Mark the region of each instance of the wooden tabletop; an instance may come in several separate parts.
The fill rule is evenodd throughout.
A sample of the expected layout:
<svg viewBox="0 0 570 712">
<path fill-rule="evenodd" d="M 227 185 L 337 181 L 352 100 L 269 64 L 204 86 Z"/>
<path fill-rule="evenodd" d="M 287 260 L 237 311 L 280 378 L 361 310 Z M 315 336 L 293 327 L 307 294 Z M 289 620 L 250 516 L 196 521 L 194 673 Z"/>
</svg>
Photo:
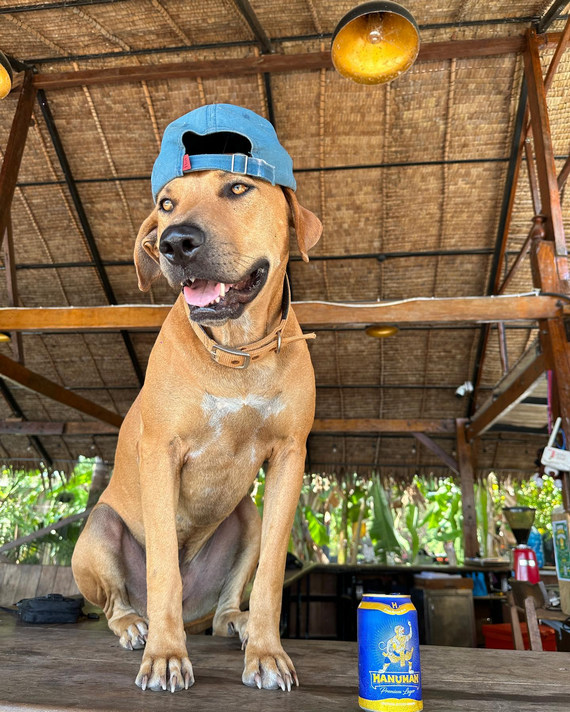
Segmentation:
<svg viewBox="0 0 570 712">
<path fill-rule="evenodd" d="M 164 711 L 231 712 L 242 709 L 251 712 L 330 712 L 335 710 L 358 711 L 357 643 L 318 641 L 284 640 L 284 646 L 295 662 L 301 686 L 288 693 L 247 688 L 241 682 L 243 659 L 237 640 L 197 636 L 189 636 L 188 645 L 197 683 L 190 690 L 173 694 L 164 692 L 141 691 L 134 684 L 142 653 L 120 649 L 117 639 L 100 622 L 63 626 L 35 626 L 18 624 L 10 614 L 0 612 L 0 712 L 11 710 L 53 712 L 84 710 L 117 712 Z M 421 649 L 424 708 L 427 712 L 568 712 L 570 697 L 570 653 L 511 651 L 426 646 Z"/>
</svg>

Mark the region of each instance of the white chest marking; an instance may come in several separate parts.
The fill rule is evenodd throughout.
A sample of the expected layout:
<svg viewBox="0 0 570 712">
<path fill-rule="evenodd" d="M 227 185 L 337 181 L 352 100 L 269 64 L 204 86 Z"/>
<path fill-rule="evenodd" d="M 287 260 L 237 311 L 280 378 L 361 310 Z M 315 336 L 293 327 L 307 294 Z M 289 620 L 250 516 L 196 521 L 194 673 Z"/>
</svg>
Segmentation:
<svg viewBox="0 0 570 712">
<path fill-rule="evenodd" d="M 264 419 L 277 415 L 284 409 L 285 405 L 279 396 L 272 398 L 251 394 L 244 397 L 220 397 L 207 393 L 203 397 L 201 408 L 208 418 L 209 423 L 218 433 L 221 432 L 222 424 L 223 420 L 229 415 L 236 414 L 243 408 L 248 406 L 257 411 L 260 416 Z"/>
</svg>

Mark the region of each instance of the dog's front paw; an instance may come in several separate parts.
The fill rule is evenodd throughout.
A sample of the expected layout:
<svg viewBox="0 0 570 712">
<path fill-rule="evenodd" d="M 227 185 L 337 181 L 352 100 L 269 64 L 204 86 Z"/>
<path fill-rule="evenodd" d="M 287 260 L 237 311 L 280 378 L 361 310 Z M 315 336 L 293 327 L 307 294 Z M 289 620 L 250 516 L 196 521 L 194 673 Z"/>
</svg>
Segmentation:
<svg viewBox="0 0 570 712">
<path fill-rule="evenodd" d="M 193 669 L 186 652 L 178 654 L 152 654 L 147 647 L 145 651 L 140 669 L 135 681 L 138 686 L 144 690 L 148 688 L 155 691 L 166 690 L 173 692 L 191 687 L 194 683 Z"/>
<path fill-rule="evenodd" d="M 289 657 L 281 647 L 274 650 L 260 650 L 248 643 L 246 650 L 244 671 L 242 675 L 242 681 L 246 686 L 268 689 L 278 689 L 290 691 L 293 684 L 299 684 L 295 669 Z"/>
</svg>

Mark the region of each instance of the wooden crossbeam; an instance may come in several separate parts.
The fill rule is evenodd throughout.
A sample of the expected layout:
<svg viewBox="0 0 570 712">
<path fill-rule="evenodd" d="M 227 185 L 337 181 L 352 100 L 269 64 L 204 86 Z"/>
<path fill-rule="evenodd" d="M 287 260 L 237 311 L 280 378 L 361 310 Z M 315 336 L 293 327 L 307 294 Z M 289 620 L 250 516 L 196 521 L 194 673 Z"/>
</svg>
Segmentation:
<svg viewBox="0 0 570 712">
<path fill-rule="evenodd" d="M 287 55 L 271 54 L 241 58 L 191 61 L 111 67 L 76 71 L 37 73 L 34 78 L 34 87 L 46 90 L 126 82 L 165 80 L 173 78 L 210 78 L 224 76 L 317 70 L 333 68 L 329 51 Z M 518 53 L 524 50 L 526 39 L 522 36 L 456 40 L 421 44 L 417 62 L 426 61 L 489 56 Z M 546 45 L 558 44 L 560 32 L 541 36 L 541 41 Z"/>
<path fill-rule="evenodd" d="M 56 401 L 96 419 L 120 428 L 122 421 L 121 416 L 87 399 L 32 371 L 0 353 L 0 376 L 20 385 L 27 389 Z"/>
<path fill-rule="evenodd" d="M 345 419 L 315 419 L 311 433 L 322 433 L 326 432 L 335 433 L 409 433 L 415 435 L 426 432 L 435 433 L 455 433 L 455 422 L 451 419 L 376 419 L 372 418 L 358 419 Z"/>
<path fill-rule="evenodd" d="M 483 406 L 472 418 L 470 424 L 466 426 L 466 436 L 469 441 L 480 436 L 492 426 L 496 421 L 524 398 L 532 388 L 537 380 L 544 372 L 546 368 L 546 360 L 544 354 L 539 354 L 512 382 L 512 383 L 487 406 Z"/>
<path fill-rule="evenodd" d="M 307 327 L 328 327 L 383 323 L 409 324 L 414 323 L 483 323 L 536 320 L 562 316 L 563 310 L 557 297 L 528 295 L 522 296 L 483 297 L 410 299 L 394 302 L 374 302 L 358 304 L 347 304 L 320 302 L 294 302 L 293 307 L 301 325 Z M 55 331 L 70 332 L 96 330 L 118 330 L 159 329 L 171 308 L 166 305 L 126 305 L 96 307 L 0 308 L 0 331 L 21 331 L 40 332 Z"/>
<path fill-rule="evenodd" d="M 408 433 L 412 434 L 425 444 L 429 439 L 423 433 L 449 434 L 454 432 L 454 421 L 450 419 L 433 420 L 429 419 L 316 419 L 313 425 L 312 432 L 317 433 Z M 69 421 L 65 422 L 0 420 L 0 434 L 21 435 L 57 435 L 74 436 L 97 435 L 117 435 L 118 427 L 104 422 L 88 421 Z M 453 470 L 458 465 L 449 455 L 446 462 Z M 440 447 L 430 441 L 437 449 L 427 446 L 441 456 Z"/>
<path fill-rule="evenodd" d="M 5 420 L 0 422 L 0 434 L 19 435 L 39 435 L 37 436 L 48 435 L 83 436 L 104 435 L 114 435 L 118 434 L 118 427 L 99 421 L 70 421 L 66 422 Z"/>
</svg>

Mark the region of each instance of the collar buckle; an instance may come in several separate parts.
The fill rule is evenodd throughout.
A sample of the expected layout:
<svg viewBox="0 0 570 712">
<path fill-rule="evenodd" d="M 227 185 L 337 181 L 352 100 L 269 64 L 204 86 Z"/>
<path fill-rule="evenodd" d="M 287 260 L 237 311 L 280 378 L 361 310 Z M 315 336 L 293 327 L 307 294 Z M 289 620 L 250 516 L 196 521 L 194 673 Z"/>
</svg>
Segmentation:
<svg viewBox="0 0 570 712">
<path fill-rule="evenodd" d="M 222 352 L 238 359 L 241 359 L 241 363 L 239 360 L 231 359 L 229 363 L 225 362 L 221 365 L 226 365 L 239 370 L 244 370 L 250 365 L 251 357 L 249 353 L 239 350 L 229 348 L 213 342 L 211 346 L 210 354 L 213 361 L 220 364 L 220 356 L 217 352 Z"/>
</svg>

